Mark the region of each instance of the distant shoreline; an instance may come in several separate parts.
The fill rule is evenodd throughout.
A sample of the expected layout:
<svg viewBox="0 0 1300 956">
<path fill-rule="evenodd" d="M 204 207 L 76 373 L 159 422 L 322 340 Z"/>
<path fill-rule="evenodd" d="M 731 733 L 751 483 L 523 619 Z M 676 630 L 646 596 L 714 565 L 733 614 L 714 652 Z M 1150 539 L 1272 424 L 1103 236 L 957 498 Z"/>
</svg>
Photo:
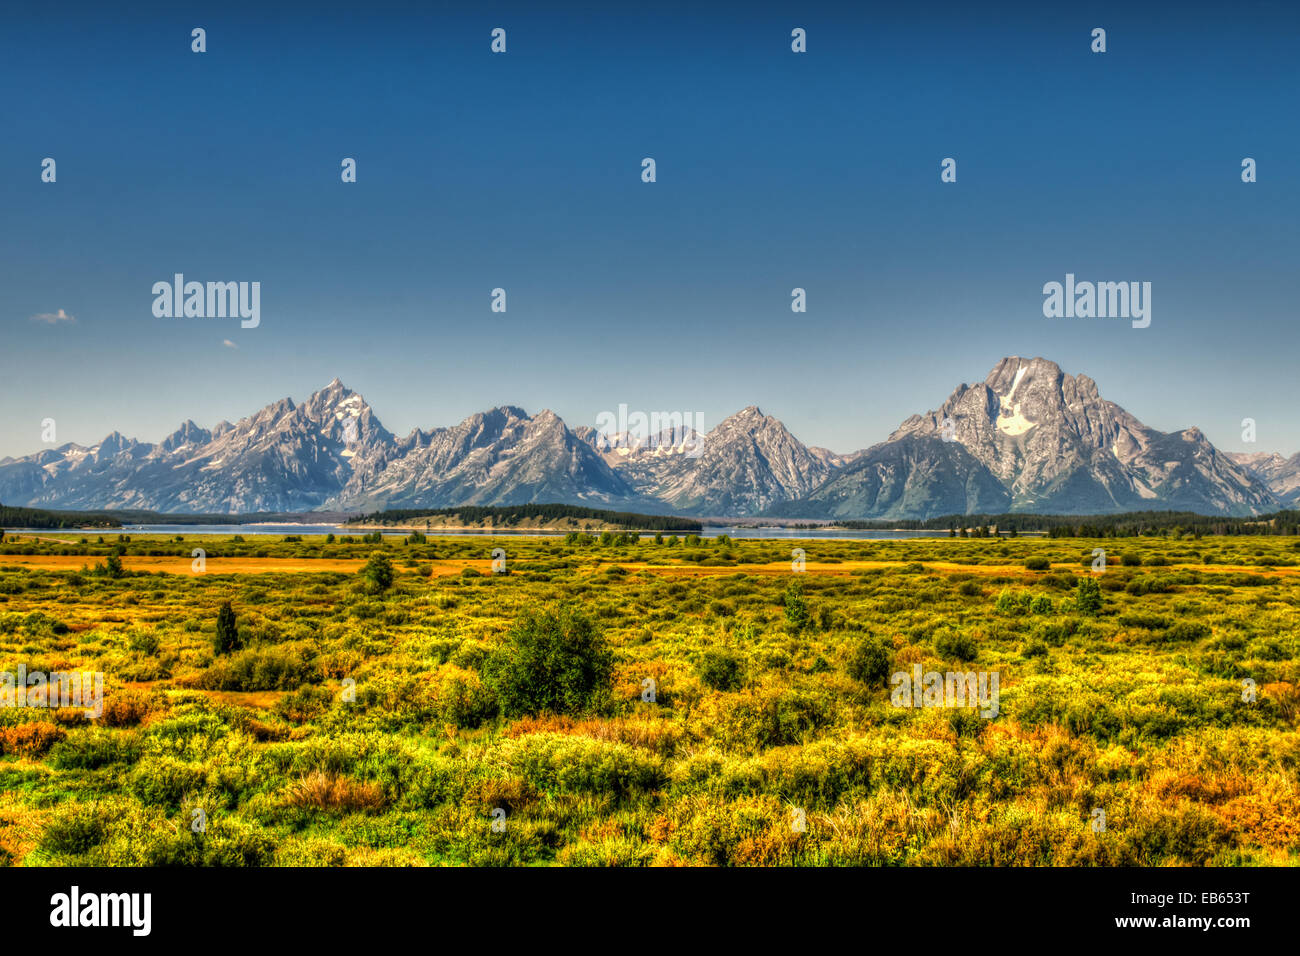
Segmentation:
<svg viewBox="0 0 1300 956">
<path fill-rule="evenodd" d="M 664 530 L 660 532 L 650 529 L 630 529 L 624 526 L 601 522 L 590 519 L 564 519 L 560 522 L 524 520 L 509 524 L 481 523 L 477 524 L 420 522 L 394 522 L 390 523 L 372 522 L 348 523 L 345 527 L 350 530 L 355 528 L 358 532 L 375 531 L 402 531 L 426 533 L 432 535 L 442 532 L 478 532 L 491 533 L 534 532 L 604 531 L 619 532 L 634 530 L 640 534 L 651 533 L 683 533 Z"/>
</svg>

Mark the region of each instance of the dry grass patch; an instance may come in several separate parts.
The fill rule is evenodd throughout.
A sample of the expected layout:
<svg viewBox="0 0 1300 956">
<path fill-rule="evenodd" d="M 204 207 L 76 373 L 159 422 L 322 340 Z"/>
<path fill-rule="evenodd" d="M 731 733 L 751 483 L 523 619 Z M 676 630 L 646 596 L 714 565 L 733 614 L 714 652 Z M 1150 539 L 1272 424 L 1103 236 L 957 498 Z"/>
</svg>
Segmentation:
<svg viewBox="0 0 1300 956">
<path fill-rule="evenodd" d="M 53 745 L 66 737 L 66 731 L 54 724 L 47 721 L 32 721 L 0 730 L 0 753 L 17 755 L 24 757 L 37 757 L 48 751 Z"/>
<path fill-rule="evenodd" d="M 317 771 L 303 777 L 288 788 L 285 798 L 286 805 L 302 809 L 349 812 L 358 811 L 378 811 L 386 805 L 386 798 L 382 787 L 378 784 L 354 780 L 337 774 Z"/>
<path fill-rule="evenodd" d="M 666 755 L 672 751 L 680 737 L 680 730 L 676 725 L 663 721 L 639 717 L 608 719 L 576 719 L 565 716 L 549 716 L 525 717 L 513 722 L 507 730 L 507 736 L 516 737 L 536 733 L 556 733 L 574 736 L 584 736 L 608 742 L 620 743 Z"/>
</svg>

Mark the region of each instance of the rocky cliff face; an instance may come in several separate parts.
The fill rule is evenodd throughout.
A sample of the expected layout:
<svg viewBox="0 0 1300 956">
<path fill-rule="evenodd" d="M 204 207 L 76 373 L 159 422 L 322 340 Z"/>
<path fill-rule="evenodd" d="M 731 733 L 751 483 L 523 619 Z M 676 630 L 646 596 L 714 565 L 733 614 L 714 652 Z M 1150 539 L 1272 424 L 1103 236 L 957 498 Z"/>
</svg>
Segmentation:
<svg viewBox="0 0 1300 956">
<path fill-rule="evenodd" d="M 1008 357 L 998 362 L 981 384 L 959 386 L 938 409 L 909 418 L 886 440 L 810 496 L 808 505 L 787 506 L 781 513 L 815 514 L 817 503 L 859 502 L 866 510 L 856 517 L 927 517 L 982 508 L 948 508 L 963 498 L 996 501 L 990 478 L 1004 490 L 1007 509 L 1054 513 L 1100 513 L 1155 508 L 1249 515 L 1277 507 L 1278 499 L 1261 480 L 1210 444 L 1197 428 L 1166 434 L 1147 427 L 1121 407 L 1102 398 L 1093 379 L 1066 374 L 1056 364 L 1041 358 Z M 878 487 L 884 497 L 873 504 L 863 488 Z M 896 500 L 889 489 L 912 488 L 908 495 Z M 943 445 L 959 447 L 966 455 L 945 452 Z M 933 439 L 940 443 L 917 444 L 916 439 Z"/>
</svg>

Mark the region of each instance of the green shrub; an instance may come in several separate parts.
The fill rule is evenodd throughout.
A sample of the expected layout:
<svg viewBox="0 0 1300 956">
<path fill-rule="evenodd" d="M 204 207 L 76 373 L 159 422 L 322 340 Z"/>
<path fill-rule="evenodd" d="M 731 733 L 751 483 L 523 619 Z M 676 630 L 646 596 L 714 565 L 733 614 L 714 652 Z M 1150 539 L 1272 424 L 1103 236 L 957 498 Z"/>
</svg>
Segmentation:
<svg viewBox="0 0 1300 956">
<path fill-rule="evenodd" d="M 602 635 L 590 619 L 578 611 L 566 607 L 555 611 L 546 610 L 524 613 L 512 627 L 504 645 L 486 659 L 483 668 L 483 681 L 496 694 L 501 712 L 509 718 L 543 713 L 574 714 L 597 708 L 609 694 L 612 677 L 613 657 Z"/>
<path fill-rule="evenodd" d="M 1136 627 L 1148 630 L 1164 630 L 1171 626 L 1171 620 L 1161 615 L 1137 611 L 1139 612 L 1127 612 L 1120 615 L 1118 619 L 1119 623 L 1126 627 Z"/>
<path fill-rule="evenodd" d="M 732 745 L 749 751 L 802 743 L 810 733 L 827 724 L 831 718 L 830 702 L 806 691 L 768 687 L 757 690 L 741 692 L 727 707 L 719 734 Z"/>
<path fill-rule="evenodd" d="M 117 763 L 131 763 L 140 758 L 141 746 L 138 737 L 97 727 L 91 727 L 73 734 L 53 747 L 50 752 L 49 761 L 57 770 L 94 770 Z"/>
<path fill-rule="evenodd" d="M 438 688 L 436 710 L 438 721 L 458 727 L 477 728 L 496 713 L 498 705 L 490 690 L 472 676 L 467 677 L 456 675 L 444 680 Z"/>
<path fill-rule="evenodd" d="M 999 595 L 995 603 L 995 611 L 1000 614 L 1018 616 L 1029 613 L 1032 599 L 1027 592 L 1013 592 L 1005 588 Z"/>
<path fill-rule="evenodd" d="M 107 836 L 109 822 L 105 813 L 94 805 L 77 804 L 59 809 L 48 822 L 39 842 L 41 849 L 53 854 L 68 855 L 83 855 L 101 843 Z"/>
<path fill-rule="evenodd" d="M 947 719 L 949 726 L 958 738 L 977 738 L 987 725 L 987 720 L 976 710 L 964 708 L 956 708 L 947 711 Z"/>
<path fill-rule="evenodd" d="M 131 650 L 150 655 L 156 654 L 160 646 L 160 638 L 151 630 L 134 630 L 129 639 L 129 646 Z"/>
<path fill-rule="evenodd" d="M 658 755 L 620 743 L 614 743 L 582 737 L 545 733 L 534 733 L 510 740 L 503 747 L 503 754 L 508 766 L 538 791 L 600 794 L 617 797 L 658 787 L 666 782 L 661 759 Z"/>
<path fill-rule="evenodd" d="M 1171 642 L 1188 642 L 1201 640 L 1210 636 L 1211 630 L 1209 626 L 1199 621 L 1178 621 L 1166 630 L 1162 639 Z"/>
<path fill-rule="evenodd" d="M 975 641 L 969 634 L 942 627 L 933 634 L 933 641 L 936 653 L 945 658 L 961 661 L 973 661 L 978 654 L 978 647 Z"/>
<path fill-rule="evenodd" d="M 732 691 L 741 685 L 743 678 L 743 662 L 740 656 L 727 649 L 706 650 L 696 668 L 697 675 L 706 686 L 719 691 Z"/>
<path fill-rule="evenodd" d="M 893 670 L 893 655 L 889 646 L 882 639 L 872 636 L 867 636 L 857 642 L 851 650 L 847 667 L 848 675 L 860 682 L 869 686 L 883 685 L 889 678 Z"/>
<path fill-rule="evenodd" d="M 312 684 L 306 684 L 278 699 L 273 707 L 273 712 L 291 722 L 300 724 L 317 718 L 328 710 L 333 702 L 333 694 L 325 688 Z"/>
<path fill-rule="evenodd" d="M 316 682 L 320 678 L 319 670 L 314 662 L 305 659 L 301 651 L 285 645 L 264 650 L 247 650 L 229 659 L 215 664 L 198 678 L 198 685 L 208 690 L 251 691 L 294 690 L 302 684 Z"/>
<path fill-rule="evenodd" d="M 186 796 L 198 794 L 206 785 L 206 774 L 202 763 L 184 761 L 168 755 L 151 755 L 143 758 L 137 763 L 127 778 L 127 789 L 144 803 L 175 809 Z"/>
</svg>

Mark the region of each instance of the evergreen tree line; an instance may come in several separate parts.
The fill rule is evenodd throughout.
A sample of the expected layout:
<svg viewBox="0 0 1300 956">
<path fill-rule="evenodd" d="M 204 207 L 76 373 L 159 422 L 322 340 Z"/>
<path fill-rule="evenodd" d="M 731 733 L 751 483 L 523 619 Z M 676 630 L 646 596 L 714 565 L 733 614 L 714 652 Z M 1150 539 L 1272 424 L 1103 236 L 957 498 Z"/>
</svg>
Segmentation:
<svg viewBox="0 0 1300 956">
<path fill-rule="evenodd" d="M 946 530 L 953 536 L 964 536 L 963 529 L 975 529 L 971 536 L 985 536 L 990 525 L 996 527 L 999 533 L 1012 534 L 1030 532 L 1044 533 L 1049 537 L 1125 537 L 1187 533 L 1197 535 L 1300 535 L 1300 511 L 1284 510 L 1263 515 L 1244 517 L 1214 516 L 1185 511 L 1147 511 L 1105 515 L 1044 515 L 1020 513 L 953 515 L 932 518 L 882 521 L 838 521 L 829 526 L 862 530 Z"/>
<path fill-rule="evenodd" d="M 531 519 L 554 521 L 567 518 L 596 520 L 628 529 L 697 532 L 704 530 L 701 522 L 692 519 L 596 509 L 562 504 L 525 504 L 512 506 L 466 506 L 438 509 L 394 509 L 375 512 L 351 520 L 347 523 L 409 523 L 423 518 L 452 517 L 468 525 L 489 522 L 498 525 L 508 525 Z"/>
<path fill-rule="evenodd" d="M 121 527 L 121 522 L 101 512 L 56 511 L 5 506 L 0 503 L 0 528 L 19 528 L 52 529 L 87 527 L 97 527 L 114 528 Z"/>
</svg>

